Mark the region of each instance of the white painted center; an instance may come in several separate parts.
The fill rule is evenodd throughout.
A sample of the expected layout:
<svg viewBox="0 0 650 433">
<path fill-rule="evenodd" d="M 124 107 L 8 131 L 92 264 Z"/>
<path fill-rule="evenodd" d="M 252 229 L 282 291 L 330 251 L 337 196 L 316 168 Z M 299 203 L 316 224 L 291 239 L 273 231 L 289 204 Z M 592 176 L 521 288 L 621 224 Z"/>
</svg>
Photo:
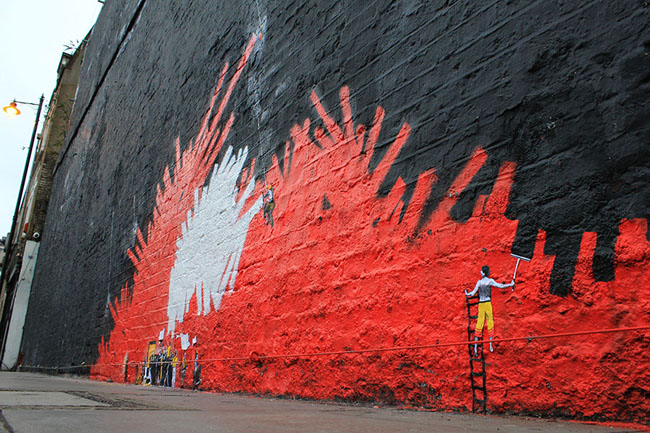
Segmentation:
<svg viewBox="0 0 650 433">
<path fill-rule="evenodd" d="M 177 321 L 182 322 L 188 310 L 191 297 L 196 293 L 199 314 L 207 315 L 210 311 L 210 302 L 217 311 L 227 289 L 232 292 L 235 282 L 239 261 L 246 238 L 250 222 L 254 216 L 262 207 L 261 195 L 246 213 L 239 218 L 240 212 L 244 204 L 253 192 L 255 181 L 251 180 L 239 201 L 236 201 L 237 192 L 236 183 L 248 154 L 248 146 L 234 156 L 232 146 L 227 149 L 222 162 L 214 167 L 213 173 L 208 187 L 204 188 L 200 203 L 198 199 L 198 190 L 195 191 L 196 204 L 194 214 L 188 212 L 187 223 L 182 226 L 182 235 L 177 241 L 177 253 L 170 280 L 168 308 L 168 331 L 173 336 Z"/>
</svg>

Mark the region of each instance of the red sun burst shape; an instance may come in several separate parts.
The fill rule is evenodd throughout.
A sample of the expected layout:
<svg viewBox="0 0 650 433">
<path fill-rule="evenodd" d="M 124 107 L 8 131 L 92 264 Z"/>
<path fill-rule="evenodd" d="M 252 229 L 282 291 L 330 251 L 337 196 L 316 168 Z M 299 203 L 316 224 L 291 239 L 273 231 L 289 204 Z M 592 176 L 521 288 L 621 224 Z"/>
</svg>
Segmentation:
<svg viewBox="0 0 650 433">
<path fill-rule="evenodd" d="M 355 124 L 348 86 L 340 89 L 341 122 L 324 108 L 316 91 L 310 97 L 320 121 L 305 120 L 291 128 L 282 165 L 275 157 L 263 181 L 256 182 L 257 197 L 271 184 L 276 195 L 272 226 L 258 213 L 250 223 L 232 294 L 225 295 L 218 310 L 199 316 L 195 297 L 177 331 L 197 339 L 185 353 L 189 360 L 199 354 L 203 375 L 202 388 L 224 391 L 244 391 L 325 399 L 353 399 L 443 408 L 471 408 L 467 346 L 328 356 L 294 356 L 261 359 L 267 356 L 412 346 L 467 338 L 464 290 L 474 287 L 481 266 L 488 263 L 497 281 L 510 281 L 515 260 L 509 254 L 519 222 L 504 217 L 516 169 L 514 162 L 504 162 L 489 196 L 481 196 L 467 222 L 454 222 L 449 211 L 488 157 L 479 144 L 429 220 L 417 231 L 418 221 L 437 175 L 430 169 L 420 174 L 401 222 L 406 185 L 400 177 L 385 198 L 377 195 L 380 186 L 413 132 L 405 121 L 374 169 L 369 169 L 382 131 L 385 109 L 377 107 L 372 125 Z M 648 378 L 648 338 L 630 333 L 614 340 L 598 334 L 578 341 L 568 338 L 542 342 L 501 344 L 490 357 L 488 373 L 489 402 L 494 408 L 540 410 L 563 406 L 585 415 L 625 413 L 632 403 L 637 410 L 650 410 L 642 394 L 631 391 L 637 378 Z M 497 337 L 508 337 L 637 325 L 647 319 L 650 245 L 645 239 L 646 220 L 622 221 L 617 246 L 616 281 L 596 284 L 590 270 L 595 234 L 584 237 L 574 281 L 575 298 L 550 296 L 548 288 L 554 257 L 544 254 L 545 233 L 540 230 L 533 259 L 519 268 L 517 289 L 494 290 L 493 297 Z M 124 378 L 123 361 L 127 352 L 131 360 L 145 359 L 147 345 L 166 324 L 166 296 L 180 225 L 194 204 L 192 191 L 199 191 L 233 122 L 233 113 L 221 133 L 215 127 L 256 39 L 252 38 L 212 122 L 208 112 L 196 140 L 176 163 L 174 182 L 166 172 L 146 244 L 140 234 L 133 255 L 136 272 L 131 296 L 125 287 L 120 303 L 113 311 L 115 326 L 108 342 L 100 347 L 100 359 L 92 371 L 98 377 Z M 571 400 L 577 388 L 595 390 L 589 402 Z M 226 64 L 210 106 L 212 111 L 227 68 Z M 243 185 L 252 180 L 253 167 L 242 172 Z M 611 403 L 616 394 L 628 395 L 626 402 Z M 169 342 L 179 354 L 183 352 L 178 339 Z M 531 395 L 531 381 L 544 381 Z M 137 369 L 127 371 L 127 380 L 135 380 Z M 576 370 L 583 373 L 578 383 L 570 377 Z M 582 345 L 583 357 L 576 357 L 575 345 Z M 192 365 L 184 385 L 190 385 Z"/>
</svg>

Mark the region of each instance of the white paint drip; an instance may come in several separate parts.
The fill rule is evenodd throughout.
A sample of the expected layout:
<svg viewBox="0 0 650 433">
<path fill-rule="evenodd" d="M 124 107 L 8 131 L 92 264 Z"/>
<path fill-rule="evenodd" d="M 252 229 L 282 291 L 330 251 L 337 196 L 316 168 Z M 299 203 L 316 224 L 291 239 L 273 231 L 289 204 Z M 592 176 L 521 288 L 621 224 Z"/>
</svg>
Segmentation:
<svg viewBox="0 0 650 433">
<path fill-rule="evenodd" d="M 189 335 L 184 333 L 181 333 L 180 335 L 181 343 L 181 347 L 183 351 L 187 350 L 188 347 L 189 349 L 190 344 Z"/>
<path fill-rule="evenodd" d="M 210 302 L 217 311 L 227 289 L 232 292 L 235 282 L 239 261 L 246 238 L 250 222 L 254 216 L 262 207 L 262 196 L 258 197 L 253 206 L 239 219 L 240 211 L 253 192 L 255 181 L 251 180 L 238 203 L 236 200 L 237 192 L 236 183 L 248 154 L 248 147 L 240 151 L 235 158 L 232 146 L 228 148 L 221 164 L 215 166 L 209 186 L 203 190 L 201 201 L 198 203 L 198 188 L 195 192 L 196 204 L 194 215 L 188 211 L 187 223 L 182 226 L 182 236 L 177 241 L 177 252 L 175 262 L 171 272 L 168 307 L 168 330 L 173 337 L 176 321 L 182 322 L 189 309 L 189 302 L 195 292 L 199 314 L 207 315 L 210 311 Z"/>
</svg>

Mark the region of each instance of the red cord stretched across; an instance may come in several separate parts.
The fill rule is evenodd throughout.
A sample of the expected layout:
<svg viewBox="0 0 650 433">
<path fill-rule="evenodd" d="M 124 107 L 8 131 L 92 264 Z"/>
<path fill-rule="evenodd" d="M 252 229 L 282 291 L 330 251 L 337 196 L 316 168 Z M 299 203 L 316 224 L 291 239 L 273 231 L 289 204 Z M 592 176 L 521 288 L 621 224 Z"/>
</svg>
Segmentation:
<svg viewBox="0 0 650 433">
<path fill-rule="evenodd" d="M 301 353 L 291 354 L 230 357 L 199 359 L 198 363 L 241 361 L 251 361 L 278 359 L 314 357 L 344 355 L 398 351 L 430 349 L 445 347 L 458 346 L 496 342 L 500 343 L 518 341 L 526 341 L 531 342 L 534 340 L 567 337 L 596 334 L 650 330 L 650 325 L 636 327 L 616 328 L 553 334 L 548 334 L 519 337 L 515 337 L 493 340 L 462 341 L 424 345 L 391 347 L 325 352 Z M 54 370 L 65 370 L 92 366 L 83 364 L 74 366 L 58 367 L 22 366 L 24 368 L 30 368 Z M 108 366 L 123 366 L 125 363 L 111 363 L 107 364 L 94 364 L 93 367 Z M 128 366 L 137 366 L 143 364 L 143 362 L 129 362 Z"/>
</svg>

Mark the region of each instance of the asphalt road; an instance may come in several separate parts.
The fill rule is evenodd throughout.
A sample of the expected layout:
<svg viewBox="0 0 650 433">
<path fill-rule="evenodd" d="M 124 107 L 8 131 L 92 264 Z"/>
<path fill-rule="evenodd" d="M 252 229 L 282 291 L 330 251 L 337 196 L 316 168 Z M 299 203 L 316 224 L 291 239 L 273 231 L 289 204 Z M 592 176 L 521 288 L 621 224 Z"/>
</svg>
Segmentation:
<svg viewBox="0 0 650 433">
<path fill-rule="evenodd" d="M 79 378 L 57 377 L 28 373 L 0 372 L 0 431 L 20 433 L 76 433 L 132 432 L 145 433 L 241 432 L 286 433 L 335 433 L 442 432 L 446 433 L 467 432 L 512 432 L 617 433 L 637 431 L 628 427 L 594 425 L 517 417 L 487 416 L 451 413 L 415 411 L 376 407 L 199 392 L 184 390 L 97 382 Z"/>
</svg>

